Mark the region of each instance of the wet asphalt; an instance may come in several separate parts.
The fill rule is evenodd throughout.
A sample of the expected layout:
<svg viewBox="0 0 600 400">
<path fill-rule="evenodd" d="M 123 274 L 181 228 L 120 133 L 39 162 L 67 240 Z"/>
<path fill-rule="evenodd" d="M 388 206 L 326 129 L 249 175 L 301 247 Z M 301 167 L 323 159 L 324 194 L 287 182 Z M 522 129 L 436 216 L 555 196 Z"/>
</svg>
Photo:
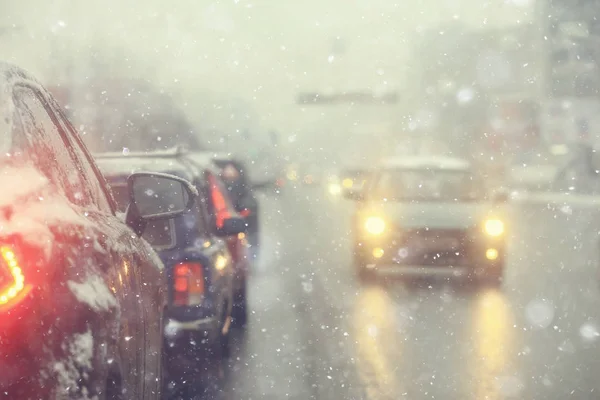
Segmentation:
<svg viewBox="0 0 600 400">
<path fill-rule="evenodd" d="M 261 255 L 253 270 L 249 285 L 250 321 L 245 331 L 233 331 L 232 352 L 221 393 L 204 397 L 227 399 L 477 399 L 600 399 L 600 287 L 599 253 L 600 206 L 587 204 L 576 205 L 515 202 L 509 205 L 508 257 L 504 283 L 500 289 L 432 280 L 415 283 L 394 279 L 361 285 L 352 269 L 348 226 L 353 204 L 345 200 L 331 198 L 321 187 L 291 189 L 280 196 L 262 197 L 263 226 Z"/>
</svg>

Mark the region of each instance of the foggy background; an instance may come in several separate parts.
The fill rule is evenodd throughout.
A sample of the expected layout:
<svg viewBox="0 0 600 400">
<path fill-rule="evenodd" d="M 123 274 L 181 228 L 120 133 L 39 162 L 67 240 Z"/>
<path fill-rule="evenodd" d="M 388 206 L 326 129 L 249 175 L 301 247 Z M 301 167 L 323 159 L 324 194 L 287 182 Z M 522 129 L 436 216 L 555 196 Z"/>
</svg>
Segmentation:
<svg viewBox="0 0 600 400">
<path fill-rule="evenodd" d="M 364 136 L 393 135 L 400 130 L 406 109 L 416 95 L 409 69 L 414 61 L 410 54 L 412 44 L 425 30 L 447 20 L 483 29 L 528 22 L 532 16 L 533 2 L 526 0 L 504 0 L 480 1 L 468 0 L 403 2 L 384 0 L 275 2 L 270 0 L 190 1 L 76 1 L 60 0 L 48 2 L 25 0 L 2 2 L 0 20 L 0 48 L 4 59 L 24 67 L 48 85 L 75 80 L 84 86 L 92 82 L 110 92 L 114 85 L 104 77 L 141 78 L 170 94 L 205 140 L 238 150 L 245 138 L 268 144 L 268 131 L 275 130 L 280 137 L 280 152 L 324 148 L 325 156 L 334 152 L 326 148 L 360 134 Z M 301 106 L 295 103 L 299 92 L 365 90 L 399 90 L 399 102 L 393 105 L 356 106 Z M 346 152 L 351 158 L 370 140 L 366 138 L 354 140 Z"/>
</svg>

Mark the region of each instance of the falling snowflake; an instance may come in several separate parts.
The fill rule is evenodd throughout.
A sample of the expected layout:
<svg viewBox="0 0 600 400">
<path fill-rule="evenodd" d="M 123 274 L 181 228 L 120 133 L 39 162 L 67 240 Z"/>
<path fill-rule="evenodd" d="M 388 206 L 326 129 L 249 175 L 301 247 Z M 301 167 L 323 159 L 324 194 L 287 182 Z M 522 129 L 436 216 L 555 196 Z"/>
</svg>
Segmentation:
<svg viewBox="0 0 600 400">
<path fill-rule="evenodd" d="M 600 333 L 596 325 L 590 322 L 587 322 L 581 326 L 579 330 L 579 332 L 581 336 L 584 341 L 591 342 L 595 341 L 600 337 Z"/>
<path fill-rule="evenodd" d="M 544 300 L 533 300 L 526 306 L 525 313 L 526 318 L 529 323 L 534 327 L 540 329 L 544 329 L 550 326 L 554 318 L 555 311 L 554 310 L 554 306 L 550 303 Z"/>
</svg>

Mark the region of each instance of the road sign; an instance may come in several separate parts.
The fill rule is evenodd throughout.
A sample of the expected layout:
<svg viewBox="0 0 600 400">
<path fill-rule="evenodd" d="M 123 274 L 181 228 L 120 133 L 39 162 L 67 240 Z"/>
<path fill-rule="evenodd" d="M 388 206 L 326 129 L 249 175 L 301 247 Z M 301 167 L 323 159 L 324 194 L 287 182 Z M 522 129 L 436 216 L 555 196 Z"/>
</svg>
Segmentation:
<svg viewBox="0 0 600 400">
<path fill-rule="evenodd" d="M 297 98 L 297 103 L 304 105 L 329 105 L 346 103 L 375 104 L 385 105 L 398 103 L 399 98 L 398 93 L 394 91 L 377 95 L 370 91 L 355 91 L 353 92 L 329 93 L 310 92 L 300 93 Z"/>
</svg>

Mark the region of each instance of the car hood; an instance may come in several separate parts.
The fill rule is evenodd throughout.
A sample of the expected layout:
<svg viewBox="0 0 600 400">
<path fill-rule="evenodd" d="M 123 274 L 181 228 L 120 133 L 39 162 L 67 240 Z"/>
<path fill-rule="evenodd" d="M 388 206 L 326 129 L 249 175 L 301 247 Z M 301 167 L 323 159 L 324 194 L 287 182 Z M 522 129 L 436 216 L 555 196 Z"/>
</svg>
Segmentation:
<svg viewBox="0 0 600 400">
<path fill-rule="evenodd" d="M 543 165 L 519 166 L 510 167 L 509 178 L 512 183 L 521 184 L 532 184 L 552 182 L 555 178 L 559 169 L 558 165 L 547 164 Z"/>
<path fill-rule="evenodd" d="M 441 229 L 467 229 L 478 225 L 488 218 L 500 218 L 504 214 L 502 205 L 495 205 L 488 203 L 465 203 L 430 202 L 426 203 L 396 203 L 378 204 L 369 209 L 368 213 L 372 215 L 380 215 L 384 219 L 395 225 L 404 229 L 416 229 L 420 228 Z"/>
</svg>

